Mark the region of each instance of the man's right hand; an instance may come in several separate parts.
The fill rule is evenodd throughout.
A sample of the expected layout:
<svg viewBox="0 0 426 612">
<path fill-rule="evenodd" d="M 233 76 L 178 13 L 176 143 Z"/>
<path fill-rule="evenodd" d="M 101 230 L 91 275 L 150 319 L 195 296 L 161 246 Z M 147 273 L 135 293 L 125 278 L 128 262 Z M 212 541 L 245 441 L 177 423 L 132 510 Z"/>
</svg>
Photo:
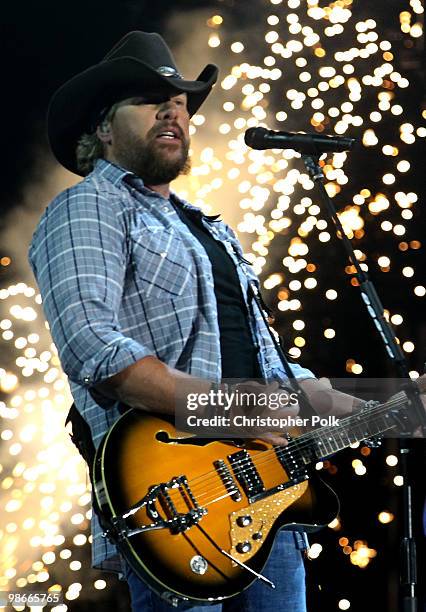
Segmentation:
<svg viewBox="0 0 426 612">
<path fill-rule="evenodd" d="M 290 417 L 296 418 L 300 409 L 294 394 L 284 388 L 276 381 L 264 385 L 251 379 L 232 386 L 231 391 L 236 393 L 236 397 L 229 411 L 231 417 L 244 415 L 250 419 L 257 417 L 264 419 L 268 417 L 272 419 L 286 419 Z M 266 427 L 254 425 L 242 428 L 237 435 L 241 437 L 255 438 L 273 445 L 287 446 L 288 442 L 286 435 L 288 432 L 287 428 L 271 431 Z M 240 401 L 247 397 L 247 402 Z"/>
</svg>

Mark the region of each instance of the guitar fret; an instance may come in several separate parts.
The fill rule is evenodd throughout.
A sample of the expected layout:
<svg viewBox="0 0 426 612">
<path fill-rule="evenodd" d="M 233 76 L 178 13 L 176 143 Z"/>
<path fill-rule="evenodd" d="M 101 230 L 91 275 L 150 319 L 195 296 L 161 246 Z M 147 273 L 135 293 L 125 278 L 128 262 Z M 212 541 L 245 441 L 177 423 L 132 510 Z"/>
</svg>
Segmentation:
<svg viewBox="0 0 426 612">
<path fill-rule="evenodd" d="M 296 438 L 290 443 L 295 446 L 298 453 L 301 458 L 304 465 L 308 465 L 317 459 L 314 450 L 309 446 L 300 449 Z"/>
<path fill-rule="evenodd" d="M 337 450 L 341 450 L 347 447 L 350 443 L 347 433 L 339 430 L 338 432 L 340 439 L 339 449 Z"/>
<path fill-rule="evenodd" d="M 348 445 L 348 442 L 342 440 L 342 436 L 343 432 L 338 427 L 336 431 L 328 431 L 325 435 L 321 436 L 321 439 L 318 445 L 320 448 L 322 453 L 326 451 L 323 455 L 328 454 L 332 454 L 344 448 Z"/>
<path fill-rule="evenodd" d="M 340 451 L 352 444 L 380 434 L 386 431 L 393 426 L 391 416 L 387 410 L 387 406 L 398 409 L 404 406 L 406 402 L 406 398 L 402 395 L 401 399 L 395 400 L 391 400 L 388 404 L 378 405 L 366 411 L 361 411 L 357 415 L 341 418 L 343 422 L 333 429 L 329 428 L 325 428 L 314 434 L 307 434 L 307 438 L 311 440 L 308 443 L 312 450 L 310 454 L 302 453 L 303 462 L 312 461 L 318 461 L 330 454 Z"/>
</svg>

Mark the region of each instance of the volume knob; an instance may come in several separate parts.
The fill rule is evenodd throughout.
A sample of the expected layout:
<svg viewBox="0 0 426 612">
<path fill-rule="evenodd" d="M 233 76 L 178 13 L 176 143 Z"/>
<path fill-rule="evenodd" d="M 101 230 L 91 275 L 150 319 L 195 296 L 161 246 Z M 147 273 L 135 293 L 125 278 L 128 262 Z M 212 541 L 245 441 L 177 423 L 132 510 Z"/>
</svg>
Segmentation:
<svg viewBox="0 0 426 612">
<path fill-rule="evenodd" d="M 237 544 L 236 547 L 237 552 L 242 553 L 246 553 L 250 551 L 251 549 L 251 545 L 248 541 L 244 541 Z"/>
<path fill-rule="evenodd" d="M 252 517 L 249 515 L 242 515 L 244 516 L 239 516 L 236 521 L 237 525 L 240 527 L 245 527 L 251 524 L 252 522 Z"/>
</svg>

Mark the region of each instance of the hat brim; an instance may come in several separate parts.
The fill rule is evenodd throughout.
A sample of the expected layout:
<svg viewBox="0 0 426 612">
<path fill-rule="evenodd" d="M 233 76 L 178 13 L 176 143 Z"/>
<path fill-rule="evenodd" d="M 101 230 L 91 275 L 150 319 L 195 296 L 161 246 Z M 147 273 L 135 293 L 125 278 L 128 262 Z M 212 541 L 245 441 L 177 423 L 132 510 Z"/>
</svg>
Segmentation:
<svg viewBox="0 0 426 612">
<path fill-rule="evenodd" d="M 53 153 L 60 163 L 73 173 L 80 174 L 77 167 L 75 154 L 77 143 L 82 134 L 90 130 L 94 115 L 106 107 L 128 96 L 130 91 L 134 91 L 132 95 L 146 91 L 166 91 L 187 92 L 189 116 L 191 116 L 197 111 L 210 92 L 218 77 L 218 68 L 211 64 L 207 65 L 195 81 L 160 74 L 150 66 L 133 57 L 121 57 L 102 62 L 75 76 L 58 89 L 52 98 L 48 109 L 47 124 L 48 138 Z"/>
</svg>

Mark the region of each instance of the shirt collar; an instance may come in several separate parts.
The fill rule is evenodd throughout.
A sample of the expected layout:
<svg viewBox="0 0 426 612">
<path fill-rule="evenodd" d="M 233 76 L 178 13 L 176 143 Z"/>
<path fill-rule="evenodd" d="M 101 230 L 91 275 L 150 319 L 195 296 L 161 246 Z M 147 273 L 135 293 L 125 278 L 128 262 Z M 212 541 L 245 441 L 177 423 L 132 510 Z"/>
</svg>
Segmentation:
<svg viewBox="0 0 426 612">
<path fill-rule="evenodd" d="M 96 161 L 93 172 L 97 175 L 105 178 L 115 185 L 116 185 L 125 180 L 132 184 L 133 186 L 146 189 L 144 186 L 143 180 L 132 172 L 121 167 L 107 160 L 101 158 Z M 197 207 L 178 197 L 177 194 L 171 191 L 170 196 L 171 202 L 178 205 L 184 210 L 201 217 L 210 222 L 218 221 L 220 216 L 221 215 L 205 215 L 199 207 Z M 150 193 L 154 196 L 162 197 L 155 192 L 150 190 Z"/>
<path fill-rule="evenodd" d="M 214 215 L 207 215 L 203 213 L 202 209 L 189 203 L 185 200 L 178 197 L 176 193 L 171 192 L 170 199 L 174 205 L 178 205 L 181 209 L 204 219 L 209 222 L 221 221 L 220 214 Z"/>
<path fill-rule="evenodd" d="M 128 183 L 131 186 L 146 195 L 163 199 L 161 195 L 156 192 L 145 187 L 143 180 L 131 171 L 125 169 L 120 166 L 102 158 L 96 161 L 94 169 L 94 173 L 98 176 L 105 178 L 115 185 L 117 185 L 122 182 Z"/>
<path fill-rule="evenodd" d="M 93 172 L 97 175 L 105 178 L 115 185 L 123 181 L 124 178 L 129 175 L 133 175 L 133 173 L 129 171 L 124 169 L 117 165 L 104 159 L 98 159 L 95 164 Z"/>
</svg>

